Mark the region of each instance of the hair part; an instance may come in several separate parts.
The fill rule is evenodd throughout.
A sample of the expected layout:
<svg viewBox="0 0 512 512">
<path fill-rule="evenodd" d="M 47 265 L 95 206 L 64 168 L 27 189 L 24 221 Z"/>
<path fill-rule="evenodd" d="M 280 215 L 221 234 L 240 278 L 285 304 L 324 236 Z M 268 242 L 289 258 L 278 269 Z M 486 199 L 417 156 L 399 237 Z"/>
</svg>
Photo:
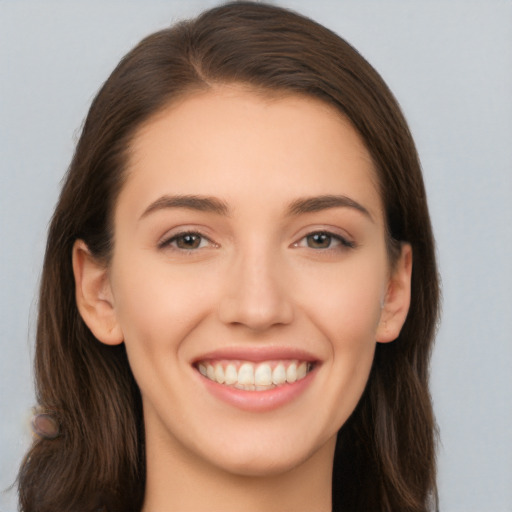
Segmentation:
<svg viewBox="0 0 512 512">
<path fill-rule="evenodd" d="M 113 209 L 125 179 L 131 141 L 139 128 L 167 105 L 194 91 L 207 90 L 216 84 L 240 83 L 265 93 L 299 94 L 316 98 L 336 108 L 357 129 L 373 160 L 385 212 L 389 254 L 393 262 L 403 241 L 411 245 L 414 256 L 411 308 L 399 338 L 391 344 L 378 344 L 368 384 L 358 406 L 339 433 L 334 465 L 333 510 L 425 511 L 437 508 L 435 453 L 436 429 L 428 387 L 430 354 L 438 318 L 439 288 L 433 238 L 419 161 L 410 132 L 397 102 L 379 75 L 355 49 L 331 31 L 306 18 L 285 9 L 260 3 L 234 2 L 207 11 L 195 19 L 181 23 L 145 38 L 122 59 L 92 102 L 50 226 L 40 289 L 35 364 L 37 399 L 44 411 L 52 411 L 60 425 L 61 435 L 55 439 L 36 439 L 18 475 L 21 512 L 117 510 L 141 510 L 145 483 L 145 454 L 141 396 L 129 367 L 124 345 L 108 347 L 94 338 L 77 311 L 71 259 L 72 246 L 77 239 L 83 239 L 95 257 L 108 263 L 115 241 L 113 229 Z"/>
</svg>

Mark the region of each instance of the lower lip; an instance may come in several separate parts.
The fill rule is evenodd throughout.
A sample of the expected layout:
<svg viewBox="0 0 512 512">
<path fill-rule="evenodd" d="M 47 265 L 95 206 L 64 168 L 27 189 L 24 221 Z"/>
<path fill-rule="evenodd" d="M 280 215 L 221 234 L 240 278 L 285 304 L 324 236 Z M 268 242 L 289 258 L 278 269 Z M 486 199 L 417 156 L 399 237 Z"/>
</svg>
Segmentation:
<svg viewBox="0 0 512 512">
<path fill-rule="evenodd" d="M 306 390 L 311 383 L 316 372 L 316 367 L 303 378 L 293 383 L 288 383 L 269 390 L 261 391 L 247 391 L 220 384 L 203 376 L 197 372 L 207 390 L 217 398 L 231 405 L 243 410 L 257 412 L 271 411 L 281 407 L 294 400 Z"/>
</svg>

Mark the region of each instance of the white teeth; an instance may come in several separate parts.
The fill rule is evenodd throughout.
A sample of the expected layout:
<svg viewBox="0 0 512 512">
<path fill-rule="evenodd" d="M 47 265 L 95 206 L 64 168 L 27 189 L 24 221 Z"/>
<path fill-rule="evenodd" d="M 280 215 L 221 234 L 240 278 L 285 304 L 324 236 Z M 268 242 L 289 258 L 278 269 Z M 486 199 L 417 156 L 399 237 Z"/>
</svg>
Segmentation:
<svg viewBox="0 0 512 512">
<path fill-rule="evenodd" d="M 297 369 L 297 380 L 299 380 L 306 376 L 307 372 L 307 364 L 304 362 L 300 364 Z"/>
<path fill-rule="evenodd" d="M 238 380 L 238 376 L 236 368 L 234 364 L 228 364 L 224 375 L 225 380 L 225 384 L 230 385 L 235 384 Z"/>
<path fill-rule="evenodd" d="M 277 363 L 272 370 L 273 362 L 256 363 L 236 361 L 228 364 L 218 362 L 213 364 L 204 362 L 197 365 L 199 372 L 207 378 L 218 383 L 249 391 L 264 391 L 288 383 L 293 383 L 305 377 L 313 367 L 311 363 L 294 361 L 282 362 Z"/>
<path fill-rule="evenodd" d="M 286 371 L 284 365 L 280 362 L 274 369 L 272 373 L 272 380 L 273 384 L 277 385 L 284 384 L 286 381 Z"/>
<path fill-rule="evenodd" d="M 288 383 L 292 383 L 296 381 L 297 379 L 297 367 L 296 363 L 291 363 L 287 369 L 286 372 L 286 379 Z"/>
<path fill-rule="evenodd" d="M 267 364 L 260 364 L 256 369 L 254 376 L 254 382 L 256 386 L 266 386 L 272 384 L 272 372 L 270 366 Z"/>
<path fill-rule="evenodd" d="M 254 385 L 254 372 L 253 365 L 249 363 L 245 363 L 240 366 L 238 374 L 238 383 L 242 385 Z"/>
<path fill-rule="evenodd" d="M 221 384 L 225 382 L 225 377 L 223 368 L 221 364 L 217 364 L 215 367 L 215 379 L 218 383 L 222 383 Z"/>
</svg>

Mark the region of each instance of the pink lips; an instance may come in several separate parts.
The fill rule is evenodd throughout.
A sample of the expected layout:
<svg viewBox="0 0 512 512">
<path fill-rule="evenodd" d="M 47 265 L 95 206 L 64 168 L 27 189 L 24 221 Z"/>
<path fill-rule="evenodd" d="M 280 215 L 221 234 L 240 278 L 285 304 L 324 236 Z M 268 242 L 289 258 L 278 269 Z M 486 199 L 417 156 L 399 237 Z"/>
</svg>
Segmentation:
<svg viewBox="0 0 512 512">
<path fill-rule="evenodd" d="M 316 362 L 318 359 L 310 353 L 303 350 L 293 348 L 275 347 L 270 348 L 266 347 L 242 348 L 233 347 L 212 351 L 195 358 L 195 362 L 208 359 L 217 360 L 223 359 L 242 360 L 246 360 L 254 362 L 260 362 L 270 360 L 300 360 L 308 362 Z"/>
<path fill-rule="evenodd" d="M 303 378 L 292 383 L 286 383 L 269 390 L 259 391 L 249 391 L 218 383 L 205 377 L 197 371 L 197 375 L 205 389 L 216 398 L 235 407 L 246 411 L 259 412 L 271 411 L 283 406 L 300 396 L 311 385 L 319 365 L 315 364 L 314 368 Z M 256 363 L 265 361 L 288 360 L 295 360 L 318 363 L 318 359 L 309 353 L 298 349 L 256 347 L 258 348 L 231 348 L 213 351 L 198 357 L 194 362 L 209 360 L 230 360 L 247 361 Z"/>
</svg>

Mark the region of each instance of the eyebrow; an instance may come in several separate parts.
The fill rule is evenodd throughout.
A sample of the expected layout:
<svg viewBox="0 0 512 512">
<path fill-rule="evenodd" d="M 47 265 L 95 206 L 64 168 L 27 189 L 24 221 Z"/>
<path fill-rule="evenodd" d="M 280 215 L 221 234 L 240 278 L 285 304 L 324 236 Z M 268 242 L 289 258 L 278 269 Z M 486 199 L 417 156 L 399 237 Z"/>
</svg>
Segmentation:
<svg viewBox="0 0 512 512">
<path fill-rule="evenodd" d="M 220 215 L 229 216 L 230 209 L 227 203 L 214 197 L 194 195 L 173 195 L 175 196 L 164 195 L 149 205 L 142 214 L 140 218 L 141 219 L 154 212 L 160 210 L 174 208 L 184 208 L 198 211 L 214 213 Z M 373 217 L 365 207 L 356 201 L 344 195 L 323 195 L 319 196 L 300 198 L 292 201 L 288 207 L 287 212 L 287 216 L 295 216 L 303 214 L 317 212 L 328 209 L 341 207 L 354 209 L 360 212 L 373 221 Z"/>
<path fill-rule="evenodd" d="M 290 216 L 316 212 L 328 209 L 341 207 L 354 209 L 360 212 L 373 221 L 373 218 L 368 209 L 356 201 L 344 195 L 323 195 L 319 196 L 302 198 L 293 201 L 288 208 L 288 214 Z"/>
<path fill-rule="evenodd" d="M 176 195 L 174 196 L 164 195 L 149 205 L 142 214 L 140 218 L 141 219 L 154 212 L 159 210 L 173 208 L 184 208 L 194 210 L 214 213 L 225 216 L 229 214 L 229 207 L 225 202 L 213 197 L 193 195 Z"/>
</svg>

